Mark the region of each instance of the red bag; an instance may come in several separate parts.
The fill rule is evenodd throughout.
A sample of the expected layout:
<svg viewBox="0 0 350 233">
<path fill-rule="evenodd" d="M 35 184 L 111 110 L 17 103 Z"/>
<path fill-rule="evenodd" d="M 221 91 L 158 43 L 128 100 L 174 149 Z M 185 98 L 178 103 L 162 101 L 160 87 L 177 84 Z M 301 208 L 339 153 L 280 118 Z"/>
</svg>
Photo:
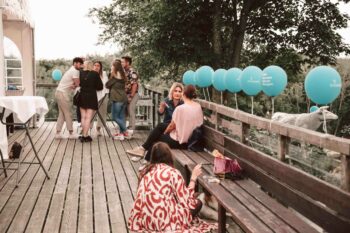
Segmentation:
<svg viewBox="0 0 350 233">
<path fill-rule="evenodd" d="M 243 170 L 236 159 L 232 159 L 225 157 L 224 158 L 216 157 L 214 160 L 214 165 L 213 172 L 219 176 L 223 176 L 224 179 L 225 175 L 232 176 L 234 176 L 231 178 L 242 178 L 242 174 Z"/>
</svg>

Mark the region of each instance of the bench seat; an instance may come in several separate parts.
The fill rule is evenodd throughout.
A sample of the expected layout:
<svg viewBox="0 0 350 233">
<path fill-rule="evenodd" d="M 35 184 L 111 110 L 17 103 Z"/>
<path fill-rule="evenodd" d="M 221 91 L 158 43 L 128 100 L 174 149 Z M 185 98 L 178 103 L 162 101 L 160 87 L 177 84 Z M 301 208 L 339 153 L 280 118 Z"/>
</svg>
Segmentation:
<svg viewBox="0 0 350 233">
<path fill-rule="evenodd" d="M 218 210 L 219 218 L 219 232 L 225 232 L 225 211 L 229 212 L 236 223 L 246 232 L 254 232 L 258 233 L 269 232 L 319 232 L 302 219 L 293 211 L 287 208 L 264 192 L 260 188 L 256 183 L 249 179 L 246 179 L 233 181 L 225 179 L 218 184 L 214 183 L 208 183 L 202 176 L 198 180 L 200 185 L 215 197 L 223 208 Z M 185 150 L 172 150 L 176 161 L 191 172 L 195 165 L 199 163 L 209 163 L 213 164 L 213 157 L 207 153 L 203 152 L 196 153 Z M 213 165 L 203 165 L 203 175 L 213 175 Z"/>
</svg>

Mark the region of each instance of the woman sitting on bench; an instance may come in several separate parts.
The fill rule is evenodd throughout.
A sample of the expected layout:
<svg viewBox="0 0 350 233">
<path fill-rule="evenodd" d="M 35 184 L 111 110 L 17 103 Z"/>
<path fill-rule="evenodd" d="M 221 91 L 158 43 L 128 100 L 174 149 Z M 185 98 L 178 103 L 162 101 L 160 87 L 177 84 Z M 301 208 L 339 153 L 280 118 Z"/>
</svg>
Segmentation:
<svg viewBox="0 0 350 233">
<path fill-rule="evenodd" d="M 197 178 L 202 172 L 201 165 L 197 165 L 193 170 L 190 183 L 187 188 L 181 173 L 174 167 L 174 163 L 171 151 L 169 147 L 166 143 L 159 142 L 154 145 L 151 153 L 150 164 L 144 168 L 140 174 L 139 179 L 139 184 L 136 197 L 134 203 L 128 222 L 128 226 L 131 231 L 140 232 L 183 232 L 187 230 L 191 232 L 206 232 L 217 228 L 217 224 L 209 224 L 196 217 L 202 206 L 202 202 L 195 197 L 194 190 Z"/>
<path fill-rule="evenodd" d="M 160 141 L 167 143 L 171 148 L 175 149 L 179 149 L 186 148 L 188 140 L 192 134 L 195 129 L 203 124 L 203 113 L 200 105 L 192 100 L 196 98 L 195 87 L 191 85 L 185 87 L 183 95 L 184 104 L 177 107 L 174 112 L 170 123 L 165 129 L 161 130 L 157 127 L 153 130 L 144 144 L 131 150 L 127 150 L 127 153 L 131 155 L 142 157 L 144 156 L 145 151 L 147 151 L 145 158 L 148 162 L 150 158 L 150 152 L 154 143 Z"/>
</svg>

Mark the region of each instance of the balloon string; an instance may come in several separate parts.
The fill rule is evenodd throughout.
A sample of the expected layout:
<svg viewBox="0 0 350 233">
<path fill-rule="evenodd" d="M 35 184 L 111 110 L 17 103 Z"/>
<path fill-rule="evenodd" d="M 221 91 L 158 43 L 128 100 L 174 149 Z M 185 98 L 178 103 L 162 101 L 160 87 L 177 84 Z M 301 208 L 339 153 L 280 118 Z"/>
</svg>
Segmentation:
<svg viewBox="0 0 350 233">
<path fill-rule="evenodd" d="M 272 97 L 272 112 L 271 117 L 274 113 L 274 97 Z"/>
<path fill-rule="evenodd" d="M 238 109 L 238 103 L 237 98 L 237 94 L 235 92 L 235 97 L 236 109 Z"/>
<path fill-rule="evenodd" d="M 328 134 L 327 129 L 327 125 L 325 113 L 326 112 L 322 111 L 323 115 L 323 131 L 327 134 Z"/>
<path fill-rule="evenodd" d="M 251 114 L 254 114 L 254 98 L 255 97 L 251 96 Z"/>
<path fill-rule="evenodd" d="M 203 87 L 203 92 L 205 100 L 207 100 L 205 90 Z"/>
<path fill-rule="evenodd" d="M 221 90 L 221 105 L 223 105 L 223 92 Z"/>
<path fill-rule="evenodd" d="M 209 90 L 210 89 L 206 88 L 207 89 L 208 97 L 209 102 L 211 102 Z"/>
</svg>

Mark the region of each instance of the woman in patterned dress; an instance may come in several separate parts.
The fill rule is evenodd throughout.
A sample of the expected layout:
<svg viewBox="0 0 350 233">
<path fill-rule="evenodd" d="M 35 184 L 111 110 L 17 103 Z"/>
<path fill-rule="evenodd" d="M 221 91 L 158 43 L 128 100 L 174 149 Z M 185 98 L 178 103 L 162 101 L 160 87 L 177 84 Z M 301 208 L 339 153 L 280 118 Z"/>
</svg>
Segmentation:
<svg viewBox="0 0 350 233">
<path fill-rule="evenodd" d="M 217 228 L 217 224 L 209 224 L 200 219 L 196 216 L 200 210 L 202 205 L 201 201 L 195 198 L 194 193 L 197 178 L 201 173 L 201 165 L 197 165 L 193 170 L 191 180 L 187 187 L 180 172 L 173 167 L 173 160 L 170 148 L 166 143 L 158 142 L 152 148 L 150 164 L 141 171 L 140 176 L 140 180 L 136 198 L 130 215 L 128 224 L 129 229 L 133 232 L 207 232 Z"/>
</svg>

